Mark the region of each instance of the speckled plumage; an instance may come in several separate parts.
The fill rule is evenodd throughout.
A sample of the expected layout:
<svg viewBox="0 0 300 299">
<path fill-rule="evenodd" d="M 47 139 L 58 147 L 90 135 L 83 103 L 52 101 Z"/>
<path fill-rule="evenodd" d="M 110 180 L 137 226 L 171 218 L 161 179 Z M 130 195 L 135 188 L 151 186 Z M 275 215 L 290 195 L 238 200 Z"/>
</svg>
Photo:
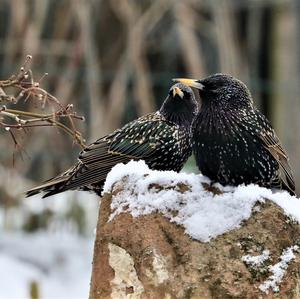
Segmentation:
<svg viewBox="0 0 300 299">
<path fill-rule="evenodd" d="M 45 197 L 68 190 L 92 190 L 100 195 L 106 176 L 113 166 L 119 163 L 126 163 L 132 159 L 135 160 L 144 159 L 150 168 L 160 170 L 169 170 L 180 171 L 186 161 L 192 152 L 192 148 L 191 144 L 192 134 L 191 128 L 192 122 L 198 111 L 198 106 L 191 88 L 179 83 L 172 86 L 168 95 L 159 111 L 141 117 L 127 124 L 123 127 L 106 136 L 99 139 L 90 145 L 80 153 L 77 163 L 72 167 L 62 174 L 46 182 L 42 185 L 27 192 L 27 197 L 43 191 Z"/>
<path fill-rule="evenodd" d="M 198 85 L 202 105 L 194 124 L 193 135 L 194 143 L 193 148 L 198 166 L 201 172 L 211 179 L 224 185 L 234 185 L 254 183 L 271 188 L 285 189 L 294 195 L 295 185 L 291 169 L 288 161 L 288 157 L 270 123 L 264 115 L 258 111 L 254 105 L 250 92 L 244 83 L 228 75 L 216 74 L 201 80 L 190 80 L 191 86 L 194 84 Z"/>
</svg>

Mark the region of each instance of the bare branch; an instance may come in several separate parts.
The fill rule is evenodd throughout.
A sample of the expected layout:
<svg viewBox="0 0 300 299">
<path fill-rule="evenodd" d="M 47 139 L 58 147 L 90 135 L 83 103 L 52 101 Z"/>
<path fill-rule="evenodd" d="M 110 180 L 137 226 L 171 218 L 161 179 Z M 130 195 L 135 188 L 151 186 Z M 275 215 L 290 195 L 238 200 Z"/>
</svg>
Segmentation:
<svg viewBox="0 0 300 299">
<path fill-rule="evenodd" d="M 76 128 L 75 121 L 79 120 L 83 121 L 84 117 L 80 116 L 75 112 L 72 104 L 63 105 L 56 97 L 49 93 L 44 89 L 40 87 L 41 83 L 48 74 L 46 73 L 37 81 L 34 80 L 33 74 L 29 66 L 32 59 L 33 58 L 28 54 L 24 63 L 17 74 L 12 75 L 8 80 L 0 80 L 0 110 L 0 128 L 4 128 L 11 135 L 16 147 L 20 147 L 16 138 L 12 130 L 46 126 L 51 127 L 57 127 L 72 137 L 75 143 L 77 143 L 81 148 L 85 148 L 85 141 L 80 133 Z M 40 112 L 36 113 L 31 111 L 13 109 L 9 109 L 3 104 L 12 105 L 16 105 L 21 101 L 26 102 L 30 100 L 38 103 L 40 107 Z M 53 111 L 52 113 L 48 113 L 44 110 L 50 107 Z M 61 122 L 65 119 L 64 123 Z"/>
</svg>

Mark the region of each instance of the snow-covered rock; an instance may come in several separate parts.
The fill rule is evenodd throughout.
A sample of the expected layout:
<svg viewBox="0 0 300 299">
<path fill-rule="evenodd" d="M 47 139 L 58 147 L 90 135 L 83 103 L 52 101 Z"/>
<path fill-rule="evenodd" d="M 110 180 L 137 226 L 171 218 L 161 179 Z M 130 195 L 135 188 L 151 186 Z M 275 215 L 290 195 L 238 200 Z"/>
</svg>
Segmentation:
<svg viewBox="0 0 300 299">
<path fill-rule="evenodd" d="M 240 226 L 243 220 L 247 220 L 251 216 L 252 210 L 256 203 L 264 203 L 266 199 L 271 200 L 284 209 L 285 213 L 295 218 L 295 220 L 300 221 L 300 200 L 294 196 L 289 195 L 287 192 L 275 192 L 252 184 L 247 186 L 229 187 L 225 188 L 218 184 L 214 186 L 217 192 L 210 192 L 209 179 L 201 175 L 178 173 L 170 171 L 158 171 L 150 170 L 144 161 L 132 161 L 127 164 L 119 164 L 114 167 L 109 174 L 105 183 L 104 192 L 112 192 L 113 189 L 121 189 L 116 196 L 113 196 L 111 207 L 113 211 L 110 217 L 110 221 L 117 215 L 123 212 L 128 212 L 134 217 L 145 215 L 152 213 L 161 213 L 173 222 L 181 225 L 185 228 L 185 232 L 193 238 L 202 241 L 206 242 L 215 237 Z M 181 188 L 185 185 L 185 191 Z"/>
<path fill-rule="evenodd" d="M 234 187 L 224 187 L 217 184 L 212 186 L 208 179 L 200 175 L 180 173 L 151 171 L 143 161 L 132 162 L 125 165 L 121 164 L 114 167 L 107 178 L 101 203 L 95 248 L 91 289 L 90 295 L 92 299 L 109 298 L 113 293 L 123 298 L 129 297 L 140 298 L 260 298 L 272 296 L 273 292 L 280 292 L 281 297 L 296 298 L 297 286 L 299 282 L 296 274 L 300 265 L 297 251 L 300 244 L 300 200 L 285 192 L 273 191 L 254 185 Z"/>
</svg>

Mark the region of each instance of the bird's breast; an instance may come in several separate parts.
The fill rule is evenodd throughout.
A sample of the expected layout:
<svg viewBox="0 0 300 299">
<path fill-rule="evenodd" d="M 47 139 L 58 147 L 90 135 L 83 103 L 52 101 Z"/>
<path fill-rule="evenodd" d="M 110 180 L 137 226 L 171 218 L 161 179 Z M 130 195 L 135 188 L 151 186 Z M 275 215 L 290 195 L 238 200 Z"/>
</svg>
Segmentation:
<svg viewBox="0 0 300 299">
<path fill-rule="evenodd" d="M 251 128 L 239 126 L 235 123 L 214 121 L 214 123 L 208 126 L 202 121 L 195 126 L 193 133 L 193 140 L 194 138 L 193 148 L 197 164 L 201 172 L 212 179 L 223 184 L 229 184 L 236 185 L 242 183 L 248 183 L 258 181 L 262 178 L 271 178 L 274 170 L 278 165 L 273 161 L 271 156 L 258 139 L 255 133 Z"/>
</svg>

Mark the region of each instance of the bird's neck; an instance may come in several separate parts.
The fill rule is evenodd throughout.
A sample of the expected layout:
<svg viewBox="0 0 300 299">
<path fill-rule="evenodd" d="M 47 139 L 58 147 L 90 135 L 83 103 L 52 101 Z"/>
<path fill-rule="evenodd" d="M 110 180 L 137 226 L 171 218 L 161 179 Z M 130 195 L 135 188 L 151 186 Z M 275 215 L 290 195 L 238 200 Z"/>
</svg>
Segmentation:
<svg viewBox="0 0 300 299">
<path fill-rule="evenodd" d="M 167 111 L 163 110 L 159 112 L 165 119 L 167 121 L 175 124 L 181 127 L 190 127 L 192 123 L 194 116 L 190 115 L 190 113 L 188 113 L 180 112 L 180 113 L 172 111 Z"/>
<path fill-rule="evenodd" d="M 204 133 L 208 133 L 209 134 L 213 133 L 221 136 L 223 135 L 225 131 L 234 133 L 238 127 L 242 125 L 242 121 L 247 115 L 247 110 L 243 109 L 229 109 L 228 107 L 211 105 L 202 105 L 194 125 Z"/>
</svg>

